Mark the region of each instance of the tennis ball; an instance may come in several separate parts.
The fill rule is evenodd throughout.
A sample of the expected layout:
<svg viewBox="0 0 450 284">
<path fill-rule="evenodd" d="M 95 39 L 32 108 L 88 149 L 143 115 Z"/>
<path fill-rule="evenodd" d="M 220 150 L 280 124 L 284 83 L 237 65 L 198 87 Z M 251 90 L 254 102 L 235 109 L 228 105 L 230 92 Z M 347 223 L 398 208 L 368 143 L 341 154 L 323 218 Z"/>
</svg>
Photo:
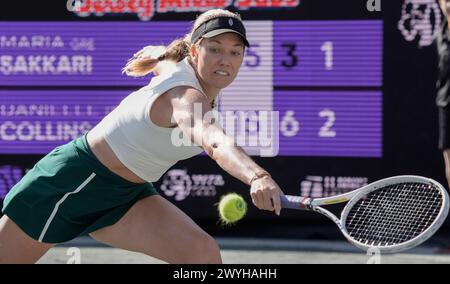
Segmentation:
<svg viewBox="0 0 450 284">
<path fill-rule="evenodd" d="M 243 197 L 236 193 L 230 193 L 223 196 L 222 197 L 219 203 L 218 209 L 220 218 L 223 224 L 228 225 L 232 224 L 238 221 L 244 217 L 247 211 L 247 205 Z"/>
</svg>

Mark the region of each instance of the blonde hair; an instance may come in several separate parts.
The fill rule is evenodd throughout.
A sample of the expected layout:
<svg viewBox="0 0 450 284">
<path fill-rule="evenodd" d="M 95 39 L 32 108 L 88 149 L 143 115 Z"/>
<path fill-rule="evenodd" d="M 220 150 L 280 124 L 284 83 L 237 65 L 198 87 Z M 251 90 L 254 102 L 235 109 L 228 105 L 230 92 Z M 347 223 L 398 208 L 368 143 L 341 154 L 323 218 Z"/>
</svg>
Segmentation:
<svg viewBox="0 0 450 284">
<path fill-rule="evenodd" d="M 198 16 L 198 17 L 194 23 L 190 33 L 183 38 L 176 39 L 167 47 L 164 53 L 158 56 L 155 56 L 146 52 L 154 46 L 149 46 L 145 47 L 138 52 L 131 58 L 128 61 L 122 72 L 129 76 L 138 77 L 144 76 L 154 71 L 157 65 L 161 61 L 168 60 L 174 62 L 178 62 L 189 56 L 189 50 L 191 45 L 196 43 L 191 43 L 192 34 L 199 26 L 208 21 L 220 17 L 232 17 L 240 21 L 243 21 L 239 15 L 227 10 L 219 9 L 213 9 L 205 12 Z"/>
</svg>

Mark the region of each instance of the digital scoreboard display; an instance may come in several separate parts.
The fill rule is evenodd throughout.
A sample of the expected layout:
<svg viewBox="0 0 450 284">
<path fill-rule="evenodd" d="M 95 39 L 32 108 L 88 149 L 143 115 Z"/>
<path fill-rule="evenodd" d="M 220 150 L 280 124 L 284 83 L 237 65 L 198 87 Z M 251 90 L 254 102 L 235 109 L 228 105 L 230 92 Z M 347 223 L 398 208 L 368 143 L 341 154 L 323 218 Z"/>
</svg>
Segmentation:
<svg viewBox="0 0 450 284">
<path fill-rule="evenodd" d="M 252 46 L 248 49 L 239 76 L 233 84 L 223 91 L 219 100 L 219 110 L 262 110 L 279 112 L 279 156 L 381 157 L 383 153 L 382 104 L 383 22 L 379 20 L 347 20 L 343 21 L 246 21 L 248 36 Z M 189 25 L 185 22 L 162 22 L 0 22 L 0 86 L 4 87 L 0 92 L 0 154 L 44 154 L 60 144 L 66 143 L 89 130 L 130 93 L 147 84 L 151 78 L 131 78 L 122 74 L 121 70 L 129 57 L 145 45 L 165 45 L 189 32 Z"/>
</svg>

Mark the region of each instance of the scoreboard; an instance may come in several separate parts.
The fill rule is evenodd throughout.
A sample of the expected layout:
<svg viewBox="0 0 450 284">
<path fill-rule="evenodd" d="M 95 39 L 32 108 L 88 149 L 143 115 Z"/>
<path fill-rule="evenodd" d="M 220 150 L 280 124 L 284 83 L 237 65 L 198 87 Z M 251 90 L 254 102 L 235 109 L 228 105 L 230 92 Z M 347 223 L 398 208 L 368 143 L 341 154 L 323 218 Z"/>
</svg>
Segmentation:
<svg viewBox="0 0 450 284">
<path fill-rule="evenodd" d="M 278 155 L 301 156 L 382 157 L 382 21 L 247 21 L 248 37 L 251 43 L 238 78 L 219 98 L 220 111 L 235 110 L 267 110 L 279 112 L 280 126 Z M 58 145 L 68 142 L 90 129 L 131 91 L 147 84 L 150 78 L 134 79 L 121 74 L 121 69 L 128 58 L 145 45 L 166 45 L 188 32 L 186 22 L 153 22 L 147 23 L 125 22 L 82 22 L 8 22 L 0 24 L 0 85 L 13 87 L 28 86 L 38 87 L 46 86 L 75 88 L 71 90 L 26 90 L 0 91 L 0 154 L 44 154 Z M 109 90 L 93 90 L 88 87 L 102 87 Z M 325 86 L 327 91 L 317 89 Z M 113 90 L 120 86 L 124 90 Z M 82 86 L 85 90 L 75 89 Z"/>
</svg>

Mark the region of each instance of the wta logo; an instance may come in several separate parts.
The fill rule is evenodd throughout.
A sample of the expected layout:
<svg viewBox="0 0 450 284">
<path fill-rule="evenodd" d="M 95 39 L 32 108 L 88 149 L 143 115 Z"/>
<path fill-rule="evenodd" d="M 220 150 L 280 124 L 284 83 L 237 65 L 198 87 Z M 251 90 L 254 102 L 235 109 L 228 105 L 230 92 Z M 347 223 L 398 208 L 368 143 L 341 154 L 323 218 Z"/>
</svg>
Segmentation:
<svg viewBox="0 0 450 284">
<path fill-rule="evenodd" d="M 0 167 L 0 199 L 4 199 L 4 198 L 12 187 L 18 182 L 19 182 L 23 175 L 23 172 L 21 168 L 15 166 L 11 166 L 7 165 L 8 166 L 4 166 Z"/>
<path fill-rule="evenodd" d="M 219 174 L 189 174 L 187 170 L 177 169 L 172 169 L 165 174 L 160 188 L 166 196 L 172 197 L 177 201 L 181 201 L 185 199 L 189 196 L 196 197 L 214 197 L 217 193 L 217 187 L 221 187 L 225 185 L 225 182 L 223 176 Z"/>
</svg>

